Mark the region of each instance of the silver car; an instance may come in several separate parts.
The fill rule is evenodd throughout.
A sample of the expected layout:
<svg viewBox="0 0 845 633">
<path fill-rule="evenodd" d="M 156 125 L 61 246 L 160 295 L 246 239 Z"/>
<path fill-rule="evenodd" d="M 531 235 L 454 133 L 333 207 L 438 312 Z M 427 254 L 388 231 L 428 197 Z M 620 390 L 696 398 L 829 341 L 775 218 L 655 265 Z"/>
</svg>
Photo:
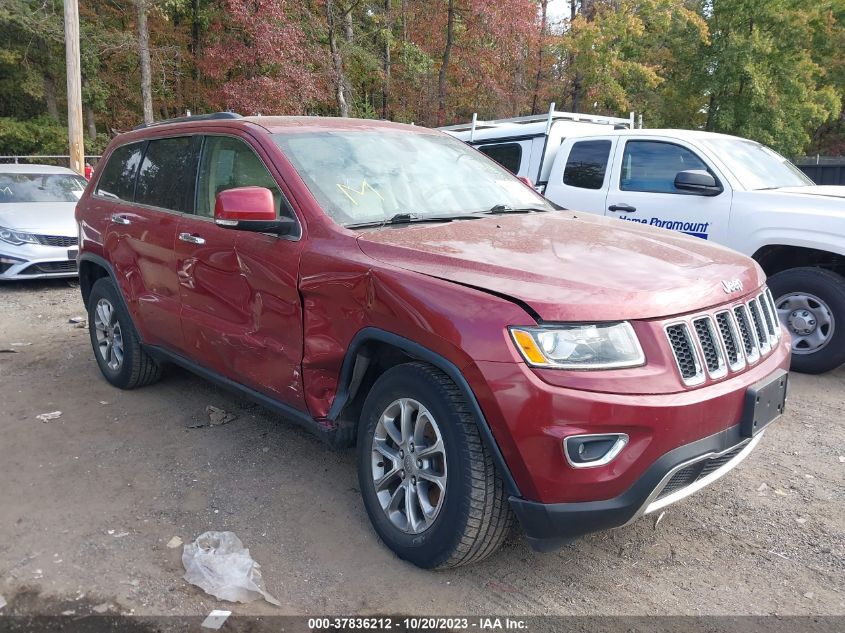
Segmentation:
<svg viewBox="0 0 845 633">
<path fill-rule="evenodd" d="M 53 277 L 70 277 L 78 275 L 76 259 L 78 242 L 74 213 L 75 206 L 88 182 L 70 169 L 43 165 L 0 165 L 0 280 L 25 279 Z"/>
</svg>

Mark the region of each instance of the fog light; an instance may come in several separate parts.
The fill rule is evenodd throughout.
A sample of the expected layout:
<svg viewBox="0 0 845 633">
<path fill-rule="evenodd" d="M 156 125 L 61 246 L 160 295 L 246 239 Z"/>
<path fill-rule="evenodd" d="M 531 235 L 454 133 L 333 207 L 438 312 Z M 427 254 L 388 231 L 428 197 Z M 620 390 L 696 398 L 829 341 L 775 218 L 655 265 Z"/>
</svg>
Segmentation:
<svg viewBox="0 0 845 633">
<path fill-rule="evenodd" d="M 570 436 L 564 439 L 563 446 L 565 456 L 569 464 L 575 468 L 585 468 L 602 466 L 607 464 L 617 457 L 629 441 L 628 435 L 623 433 L 612 433 L 610 434 L 590 434 Z"/>
<path fill-rule="evenodd" d="M 26 260 L 5 256 L 0 256 L 0 274 L 4 273 L 10 268 L 14 265 L 20 264 L 25 262 Z"/>
</svg>

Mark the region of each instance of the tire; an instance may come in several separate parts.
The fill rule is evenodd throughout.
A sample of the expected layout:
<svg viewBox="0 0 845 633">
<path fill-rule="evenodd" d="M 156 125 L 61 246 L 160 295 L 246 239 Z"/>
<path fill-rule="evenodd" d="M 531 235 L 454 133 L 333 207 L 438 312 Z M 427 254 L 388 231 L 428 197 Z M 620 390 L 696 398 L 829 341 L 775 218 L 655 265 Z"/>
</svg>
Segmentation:
<svg viewBox="0 0 845 633">
<path fill-rule="evenodd" d="M 158 380 L 161 375 L 161 367 L 142 347 L 138 336 L 118 294 L 118 291 L 110 278 L 101 278 L 95 282 L 90 293 L 88 303 L 88 328 L 93 351 L 100 370 L 108 382 L 121 389 L 132 389 L 150 384 Z"/>
<path fill-rule="evenodd" d="M 774 298 L 781 322 L 793 338 L 791 369 L 802 373 L 819 374 L 832 370 L 845 363 L 845 277 L 822 268 L 802 267 L 787 270 L 776 274 L 770 278 L 768 284 Z"/>
<path fill-rule="evenodd" d="M 409 363 L 390 368 L 374 384 L 365 401 L 358 430 L 358 475 L 365 508 L 375 530 L 387 546 L 403 559 L 426 569 L 445 569 L 477 562 L 491 555 L 501 546 L 512 526 L 512 515 L 502 481 L 480 437 L 475 419 L 461 390 L 442 372 L 424 363 Z M 394 412 L 401 419 L 402 402 L 406 403 L 418 433 L 410 442 L 396 443 L 386 430 Z M 398 495 L 406 501 L 389 517 L 377 493 L 375 477 L 394 470 L 398 465 L 404 469 L 382 487 L 382 499 Z M 417 491 L 412 514 L 408 513 L 408 494 L 399 490 L 403 483 Z M 407 455 L 428 455 L 421 460 L 393 460 L 401 449 Z M 443 474 L 444 494 L 429 478 L 432 474 Z M 394 456 L 388 459 L 373 447 L 377 438 L 382 447 Z M 423 504 L 435 510 L 427 516 Z M 412 520 L 414 516 L 420 520 L 415 529 Z M 442 450 L 436 450 L 438 436 Z M 414 403 L 420 406 L 413 415 Z M 394 433 L 399 431 L 398 426 L 392 426 Z M 401 526 L 404 510 L 405 526 Z"/>
</svg>

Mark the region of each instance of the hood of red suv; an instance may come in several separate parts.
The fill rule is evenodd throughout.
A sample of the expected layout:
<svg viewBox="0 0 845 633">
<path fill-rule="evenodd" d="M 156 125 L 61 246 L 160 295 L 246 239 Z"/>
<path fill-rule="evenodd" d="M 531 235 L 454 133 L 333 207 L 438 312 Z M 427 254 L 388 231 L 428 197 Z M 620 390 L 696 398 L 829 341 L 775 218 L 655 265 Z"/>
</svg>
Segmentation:
<svg viewBox="0 0 845 633">
<path fill-rule="evenodd" d="M 716 306 L 755 289 L 764 282 L 764 274 L 752 260 L 731 250 L 698 239 L 621 220 L 559 212 L 501 215 L 441 224 L 401 225 L 363 232 L 357 240 L 364 253 L 380 262 L 516 299 L 530 306 L 544 321 L 588 321 L 660 318 Z M 740 280 L 743 290 L 728 293 L 723 282 Z"/>
</svg>

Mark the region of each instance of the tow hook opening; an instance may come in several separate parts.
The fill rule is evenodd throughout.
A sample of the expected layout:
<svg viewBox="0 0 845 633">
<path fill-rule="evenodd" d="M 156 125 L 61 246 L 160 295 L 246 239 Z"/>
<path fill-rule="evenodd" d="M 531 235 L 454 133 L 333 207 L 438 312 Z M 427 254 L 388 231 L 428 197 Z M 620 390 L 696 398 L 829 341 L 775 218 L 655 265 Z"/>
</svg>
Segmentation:
<svg viewBox="0 0 845 633">
<path fill-rule="evenodd" d="M 616 458 L 628 443 L 630 437 L 624 433 L 610 433 L 608 434 L 586 434 L 567 436 L 563 441 L 563 452 L 569 464 L 575 468 L 586 468 L 604 466 Z"/>
</svg>

